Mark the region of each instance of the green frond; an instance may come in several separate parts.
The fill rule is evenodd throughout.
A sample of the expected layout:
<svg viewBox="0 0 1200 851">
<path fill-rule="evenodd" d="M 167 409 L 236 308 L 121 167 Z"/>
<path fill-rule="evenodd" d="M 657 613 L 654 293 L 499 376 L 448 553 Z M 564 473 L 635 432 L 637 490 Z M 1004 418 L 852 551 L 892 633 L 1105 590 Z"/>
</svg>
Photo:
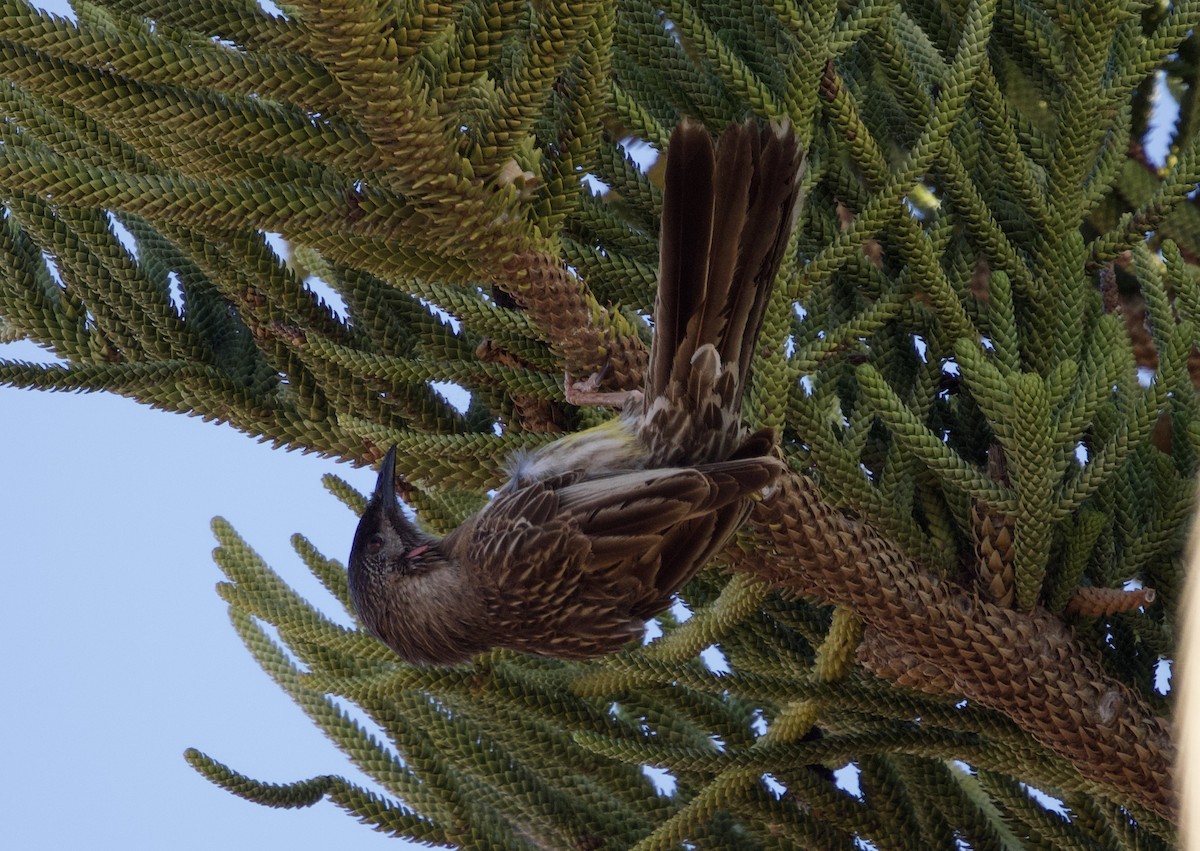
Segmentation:
<svg viewBox="0 0 1200 851">
<path fill-rule="evenodd" d="M 1006 508 L 1013 505 L 1014 496 L 1005 489 L 990 481 L 978 470 L 970 465 L 930 429 L 918 421 L 888 386 L 878 372 L 867 364 L 857 370 L 861 388 L 876 412 L 885 420 L 895 436 L 904 442 L 905 446 L 928 466 L 944 476 L 947 482 L 995 507 Z"/>
<path fill-rule="evenodd" d="M 1059 487 L 1055 513 L 1061 517 L 1073 511 L 1128 459 L 1131 452 L 1138 446 L 1148 440 L 1151 429 L 1166 400 L 1166 391 L 1157 381 L 1146 391 L 1137 392 L 1135 398 L 1122 400 L 1118 403 L 1123 410 L 1118 414 L 1119 422 L 1108 440 L 1099 447 L 1091 459 Z"/>
<path fill-rule="evenodd" d="M 270 784 L 256 781 L 235 771 L 195 749 L 190 748 L 185 751 L 184 757 L 193 768 L 211 782 L 238 796 L 264 805 L 281 808 L 295 808 L 312 806 L 318 802 L 328 793 L 336 781 L 330 777 L 319 777 L 287 784 Z"/>
<path fill-rule="evenodd" d="M 680 664 L 695 658 L 702 650 L 719 642 L 724 633 L 735 628 L 743 620 L 758 609 L 769 592 L 769 587 L 744 576 L 736 576 L 727 584 L 716 601 L 697 613 L 684 624 L 653 644 L 646 653 L 656 659 L 673 662 Z"/>
</svg>

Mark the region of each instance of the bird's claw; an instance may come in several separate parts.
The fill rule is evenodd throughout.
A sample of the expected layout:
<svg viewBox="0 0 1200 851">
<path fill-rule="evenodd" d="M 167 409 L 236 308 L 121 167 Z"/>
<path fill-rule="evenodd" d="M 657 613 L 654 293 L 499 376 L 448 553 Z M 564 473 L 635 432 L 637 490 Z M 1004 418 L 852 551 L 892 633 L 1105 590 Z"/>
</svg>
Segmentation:
<svg viewBox="0 0 1200 851">
<path fill-rule="evenodd" d="M 580 381 L 574 381 L 568 371 L 564 376 L 564 395 L 567 402 L 574 406 L 601 406 L 618 408 L 623 407 L 635 391 L 600 391 L 599 386 L 610 370 L 611 362 L 607 361 L 601 370 Z"/>
</svg>

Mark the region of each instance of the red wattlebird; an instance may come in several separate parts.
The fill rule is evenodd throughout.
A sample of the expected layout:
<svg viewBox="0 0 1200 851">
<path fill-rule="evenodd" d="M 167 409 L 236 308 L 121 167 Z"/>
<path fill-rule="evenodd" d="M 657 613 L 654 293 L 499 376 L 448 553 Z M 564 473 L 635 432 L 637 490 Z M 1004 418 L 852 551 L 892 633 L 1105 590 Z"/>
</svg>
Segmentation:
<svg viewBox="0 0 1200 851">
<path fill-rule="evenodd" d="M 512 479 L 486 507 L 441 539 L 421 531 L 403 514 L 394 493 L 395 448 L 384 459 L 376 488 L 356 532 L 349 563 L 350 591 L 364 626 L 405 660 L 420 664 L 452 664 L 495 647 L 575 660 L 612 652 L 643 633 L 646 620 L 668 608 L 675 593 L 733 536 L 758 496 L 771 487 L 784 466 L 770 454 L 775 440 L 768 430 L 750 433 L 741 420 L 741 404 L 767 302 L 795 220 L 802 155 L 790 127 L 780 123 L 732 125 L 715 145 L 703 125 L 686 120 L 674 130 L 667 153 L 654 336 L 643 388 L 628 395 L 623 412 L 605 424 L 561 439 L 512 461 Z"/>
</svg>

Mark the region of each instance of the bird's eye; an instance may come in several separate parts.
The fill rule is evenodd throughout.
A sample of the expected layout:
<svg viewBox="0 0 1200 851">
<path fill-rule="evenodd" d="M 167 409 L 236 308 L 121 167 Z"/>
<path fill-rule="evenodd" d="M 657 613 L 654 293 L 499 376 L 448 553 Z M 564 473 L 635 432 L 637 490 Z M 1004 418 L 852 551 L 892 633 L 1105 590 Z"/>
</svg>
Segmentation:
<svg viewBox="0 0 1200 851">
<path fill-rule="evenodd" d="M 383 537 L 379 534 L 374 534 L 366 541 L 366 550 L 368 554 L 377 554 L 383 547 Z"/>
</svg>

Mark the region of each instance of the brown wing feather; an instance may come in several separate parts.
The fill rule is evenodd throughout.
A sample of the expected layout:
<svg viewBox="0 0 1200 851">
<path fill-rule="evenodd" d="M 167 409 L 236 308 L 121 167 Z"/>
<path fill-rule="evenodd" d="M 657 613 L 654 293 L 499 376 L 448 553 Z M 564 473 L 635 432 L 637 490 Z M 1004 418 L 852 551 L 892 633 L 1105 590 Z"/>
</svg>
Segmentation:
<svg viewBox="0 0 1200 851">
<path fill-rule="evenodd" d="M 643 621 L 631 614 L 627 601 L 637 595 L 639 583 L 621 571 L 617 562 L 609 560 L 598 566 L 590 539 L 561 507 L 561 490 L 577 477 L 566 476 L 548 479 L 502 494 L 474 518 L 453 531 L 442 543 L 456 559 L 472 564 L 484 594 L 484 615 L 502 647 L 559 658 L 584 658 L 615 651 L 642 633 Z"/>
<path fill-rule="evenodd" d="M 546 480 L 500 495 L 472 521 L 456 530 L 442 543 L 454 556 L 474 565 L 489 596 L 484 607 L 505 647 L 564 658 L 584 658 L 613 651 L 641 634 L 645 620 L 669 606 L 672 595 L 722 546 L 748 511 L 750 494 L 772 483 L 783 466 L 772 458 L 757 458 L 686 468 L 647 470 L 581 481 L 568 477 Z"/>
<path fill-rule="evenodd" d="M 562 491 L 562 509 L 593 542 L 592 568 L 608 569 L 624 563 L 636 566 L 627 572 L 639 579 L 635 597 L 628 600 L 631 612 L 642 620 L 666 609 L 674 593 L 721 548 L 744 520 L 751 504 L 748 497 L 773 483 L 783 466 L 773 458 L 753 458 L 744 460 L 720 462 L 696 467 L 650 470 L 576 484 Z"/>
</svg>

